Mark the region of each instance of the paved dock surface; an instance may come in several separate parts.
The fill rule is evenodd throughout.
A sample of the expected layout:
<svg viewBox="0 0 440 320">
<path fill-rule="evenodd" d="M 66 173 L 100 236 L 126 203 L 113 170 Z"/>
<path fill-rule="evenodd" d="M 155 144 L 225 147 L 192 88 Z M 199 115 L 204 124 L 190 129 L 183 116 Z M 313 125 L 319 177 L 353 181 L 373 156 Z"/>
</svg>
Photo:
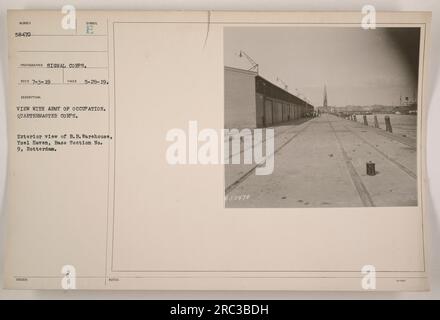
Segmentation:
<svg viewBox="0 0 440 320">
<path fill-rule="evenodd" d="M 261 176 L 255 175 L 255 165 L 226 165 L 225 173 L 226 189 L 226 207 L 282 208 L 297 207 L 328 207 L 417 206 L 417 170 L 416 139 L 390 133 L 329 114 L 323 114 L 322 116 L 301 122 L 293 123 L 275 128 L 275 157 L 274 170 L 271 175 Z M 369 160 L 375 163 L 376 176 L 366 175 L 366 164 Z"/>
</svg>

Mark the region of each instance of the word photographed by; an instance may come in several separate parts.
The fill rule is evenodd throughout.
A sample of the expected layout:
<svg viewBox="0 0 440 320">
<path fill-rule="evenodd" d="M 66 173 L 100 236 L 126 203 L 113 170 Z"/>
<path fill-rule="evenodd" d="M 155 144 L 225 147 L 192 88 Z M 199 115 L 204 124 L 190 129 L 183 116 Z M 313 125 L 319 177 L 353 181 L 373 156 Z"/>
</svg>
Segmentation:
<svg viewBox="0 0 440 320">
<path fill-rule="evenodd" d="M 238 164 L 255 165 L 255 175 L 269 175 L 273 173 L 274 167 L 274 129 L 270 128 L 262 129 L 258 128 L 254 129 L 217 129 L 206 128 L 199 131 L 197 121 L 188 121 L 188 131 L 178 128 L 174 128 L 168 131 L 166 135 L 166 141 L 171 142 L 166 151 L 166 160 L 169 165 L 192 165 L 196 164 L 207 165 L 230 164 Z"/>
</svg>

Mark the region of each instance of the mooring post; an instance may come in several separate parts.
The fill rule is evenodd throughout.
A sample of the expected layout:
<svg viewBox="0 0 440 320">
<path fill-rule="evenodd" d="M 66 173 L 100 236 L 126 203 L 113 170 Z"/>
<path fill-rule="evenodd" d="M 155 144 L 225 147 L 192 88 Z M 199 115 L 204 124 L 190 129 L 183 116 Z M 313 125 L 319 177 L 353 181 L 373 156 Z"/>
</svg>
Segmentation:
<svg viewBox="0 0 440 320">
<path fill-rule="evenodd" d="M 367 126 L 368 126 L 367 116 L 365 115 L 363 115 L 363 124 Z"/>
<path fill-rule="evenodd" d="M 390 118 L 388 115 L 386 116 L 385 117 L 386 131 L 392 133 L 392 128 Z"/>
<path fill-rule="evenodd" d="M 370 161 L 366 163 L 366 171 L 367 175 L 372 176 L 376 175 L 375 165 L 376 164 L 371 161 Z"/>
<path fill-rule="evenodd" d="M 375 128 L 380 128 L 379 125 L 377 117 L 377 115 L 374 115 L 374 124 Z"/>
</svg>

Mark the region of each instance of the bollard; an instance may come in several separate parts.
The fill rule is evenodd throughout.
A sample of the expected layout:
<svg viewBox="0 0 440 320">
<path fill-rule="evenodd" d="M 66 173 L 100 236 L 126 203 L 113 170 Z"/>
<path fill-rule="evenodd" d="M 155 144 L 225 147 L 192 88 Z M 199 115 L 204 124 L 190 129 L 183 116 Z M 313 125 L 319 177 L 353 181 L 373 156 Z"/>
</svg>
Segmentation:
<svg viewBox="0 0 440 320">
<path fill-rule="evenodd" d="M 374 115 L 374 124 L 375 128 L 380 128 L 379 125 L 377 117 L 377 115 Z"/>
<path fill-rule="evenodd" d="M 365 115 L 363 115 L 363 124 L 367 126 L 368 126 L 367 116 Z"/>
<path fill-rule="evenodd" d="M 366 171 L 367 175 L 371 176 L 375 176 L 376 174 L 375 167 L 375 163 L 374 163 L 371 161 L 370 161 L 366 163 Z"/>
<path fill-rule="evenodd" d="M 385 117 L 386 131 L 392 133 L 392 128 L 390 120 L 390 117 L 388 115 L 386 116 Z"/>
</svg>

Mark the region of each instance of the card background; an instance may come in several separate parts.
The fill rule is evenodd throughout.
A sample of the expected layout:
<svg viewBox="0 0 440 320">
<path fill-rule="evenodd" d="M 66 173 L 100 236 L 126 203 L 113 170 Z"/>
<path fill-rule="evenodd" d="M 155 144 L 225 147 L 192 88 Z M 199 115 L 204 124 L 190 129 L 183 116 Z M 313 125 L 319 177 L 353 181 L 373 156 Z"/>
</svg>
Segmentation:
<svg viewBox="0 0 440 320">
<path fill-rule="evenodd" d="M 424 1 L 423 6 L 414 2 L 409 7 L 409 1 L 393 1 L 394 6 L 377 6 L 377 10 L 428 10 L 433 11 L 432 39 L 431 64 L 431 74 L 429 74 L 433 88 L 439 87 L 435 80 L 438 79 L 438 45 L 436 41 L 438 37 L 435 16 L 440 10 L 439 6 L 433 1 Z M 431 195 L 440 194 L 439 169 L 435 167 L 435 163 L 438 163 L 440 156 L 434 147 L 434 137 L 438 135 L 439 131 L 433 123 L 438 122 L 439 112 L 433 107 L 429 108 L 428 127 L 428 173 L 430 178 Z M 433 244 L 432 251 L 433 255 L 432 280 L 432 292 L 420 294 L 393 294 L 393 296 L 404 297 L 433 297 L 439 293 L 439 288 L 435 286 L 438 282 L 439 264 L 439 259 L 435 244 L 439 243 L 438 238 L 438 219 L 433 213 L 435 208 L 440 206 L 440 199 L 432 196 L 431 221 L 431 232 L 433 236 Z M 300 1 L 294 6 L 287 7 L 287 0 L 283 6 L 282 1 L 277 1 L 278 7 L 273 2 L 271 8 L 263 7 L 255 5 L 247 4 L 247 7 L 228 7 L 228 9 L 272 9 L 282 10 L 317 9 L 322 10 L 327 9 L 331 10 L 342 9 L 329 6 L 325 6 L 323 1 L 308 1 L 307 4 L 310 7 L 300 6 Z M 2 99 L 2 106 L 0 110 L 1 123 L 0 127 L 1 133 L 0 148 L 0 167 L 1 165 L 0 177 L 1 185 L 0 194 L 4 194 L 4 180 L 6 155 L 5 120 L 5 114 L 4 99 Z M 289 293 L 254 293 L 244 295 L 249 298 L 256 297 L 313 297 L 313 294 Z M 5 91 L 6 70 L 3 68 L 7 65 L 6 44 L 5 32 L 2 33 L 2 50 L 4 54 L 2 56 L 2 85 L 0 89 L 3 96 Z M 30 292 L 22 291 L 18 293 L 9 291 L 5 293 L 10 297 L 20 297 L 24 296 L 37 298 L 54 296 L 56 293 Z M 107 293 L 102 292 L 98 293 L 88 292 L 89 293 L 70 292 L 62 296 L 69 297 L 90 297 L 97 294 L 101 295 L 102 297 L 118 295 L 118 293 Z M 173 293 L 162 294 L 146 293 L 130 293 L 130 297 L 173 297 Z M 356 297 L 356 294 L 340 294 L 320 293 L 314 297 L 326 296 L 335 298 L 338 297 Z M 2 21 L 5 26 L 5 12 L 4 7 L 18 8 L 19 2 L 15 2 L 13 7 L 11 3 L 4 1 L 2 4 Z M 432 90 L 430 106 L 438 105 L 439 90 Z M 355 10 L 361 6 L 353 1 L 345 1 L 346 5 L 345 9 Z M 180 8 L 181 4 L 176 3 L 172 7 L 141 7 L 144 9 L 155 9 Z M 197 297 L 196 293 L 181 293 L 179 294 L 174 294 L 174 297 Z M 223 6 L 218 7 L 212 5 L 211 9 L 226 9 L 224 6 L 227 2 L 223 2 Z M 234 293 L 227 296 L 230 298 L 235 295 L 243 297 L 243 294 L 238 293 Z M 215 297 L 222 297 L 222 293 L 209 293 Z M 382 294 L 371 295 L 372 297 L 387 296 L 387 294 L 381 293 Z M 110 9 L 103 2 L 102 9 Z M 6 297 L 4 291 L 1 291 L 0 297 Z M 129 8 L 127 2 L 124 2 L 124 8 Z M 321 6 L 314 7 L 313 4 L 318 4 L 321 2 Z M 184 4 L 187 6 L 193 2 L 189 1 Z M 81 9 L 89 8 L 86 6 L 80 6 Z M 202 7 L 187 7 L 192 9 L 200 8 Z M 340 7 L 344 1 L 338 3 Z M 4 214 L 2 214 L 2 221 L 4 221 Z M 20 3 L 26 4 L 28 2 L 24 1 Z M 95 1 L 96 5 L 101 1 Z M 129 9 L 136 9 L 134 6 Z M 373 0 L 370 4 L 375 4 Z M 258 0 L 253 3 L 257 4 Z M 431 6 L 426 4 L 431 3 Z"/>
</svg>

